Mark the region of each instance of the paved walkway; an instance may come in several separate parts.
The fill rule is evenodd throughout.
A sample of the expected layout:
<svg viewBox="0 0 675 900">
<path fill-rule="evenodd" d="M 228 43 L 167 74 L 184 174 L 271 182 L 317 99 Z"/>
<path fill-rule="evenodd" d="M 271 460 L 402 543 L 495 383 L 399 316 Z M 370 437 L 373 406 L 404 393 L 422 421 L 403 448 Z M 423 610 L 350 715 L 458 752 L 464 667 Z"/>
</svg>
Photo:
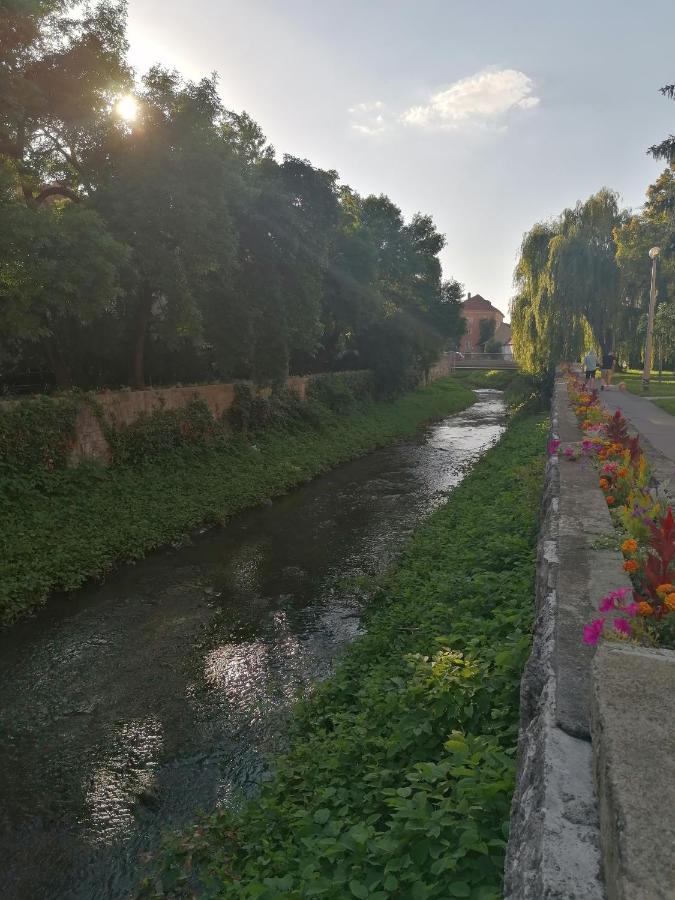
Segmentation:
<svg viewBox="0 0 675 900">
<path fill-rule="evenodd" d="M 620 409 L 633 428 L 643 436 L 649 443 L 675 466 L 675 417 L 653 404 L 653 402 L 643 397 L 620 391 L 613 387 L 600 393 L 601 400 L 611 412 Z"/>
</svg>

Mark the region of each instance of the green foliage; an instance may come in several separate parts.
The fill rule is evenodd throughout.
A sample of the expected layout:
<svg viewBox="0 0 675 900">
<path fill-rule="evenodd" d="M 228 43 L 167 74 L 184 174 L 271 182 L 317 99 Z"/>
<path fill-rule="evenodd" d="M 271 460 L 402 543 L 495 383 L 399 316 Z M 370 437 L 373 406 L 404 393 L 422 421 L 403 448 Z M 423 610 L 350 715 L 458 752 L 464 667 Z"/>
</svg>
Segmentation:
<svg viewBox="0 0 675 900">
<path fill-rule="evenodd" d="M 234 400 L 232 405 L 228 411 L 228 419 L 234 431 L 247 434 L 251 424 L 253 402 L 254 398 L 254 393 L 252 385 L 247 382 L 235 382 L 234 387 Z"/>
<path fill-rule="evenodd" d="M 453 377 L 459 379 L 465 384 L 473 388 L 490 388 L 498 390 L 504 390 L 519 375 L 516 369 L 497 369 L 489 370 L 467 369 L 457 369 Z"/>
<path fill-rule="evenodd" d="M 488 343 L 494 336 L 496 328 L 496 322 L 494 318 L 484 318 L 479 321 L 479 337 L 478 344 L 482 347 Z"/>
<path fill-rule="evenodd" d="M 515 772 L 520 674 L 529 649 L 533 609 L 537 512 L 544 462 L 545 420 L 531 417 L 519 419 L 414 538 L 404 558 L 366 614 L 366 633 L 351 646 L 336 673 L 297 709 L 291 728 L 289 752 L 277 761 L 274 777 L 242 811 L 220 810 L 170 843 L 160 872 L 147 883 L 147 896 L 298 900 L 315 896 L 335 900 L 346 898 L 463 898 L 497 900 L 500 894 L 504 852 Z"/>
<path fill-rule="evenodd" d="M 259 126 L 247 115 L 224 108 L 214 75 L 193 82 L 158 64 L 134 82 L 126 57 L 126 3 L 104 0 L 98 5 L 48 1 L 11 4 L 0 20 L 0 140 L 0 350 L 4 380 L 11 388 L 35 370 L 64 387 L 144 386 L 150 376 L 154 384 L 243 379 L 278 388 L 289 373 L 374 368 L 382 394 L 396 392 L 427 371 L 446 343 L 455 344 L 464 327 L 459 308 L 461 284 L 442 280 L 439 254 L 445 242 L 429 215 L 415 214 L 408 222 L 388 197 L 362 197 L 339 183 L 338 173 L 286 154 L 279 162 Z M 116 100 L 134 90 L 138 111 L 134 122 L 125 122 L 116 111 Z"/>
<path fill-rule="evenodd" d="M 315 376 L 308 385 L 308 397 L 322 403 L 330 409 L 337 412 L 343 412 L 349 409 L 356 401 L 372 397 L 374 388 L 373 378 L 371 372 L 348 372 L 346 373 L 330 373 Z"/>
<path fill-rule="evenodd" d="M 71 399 L 57 399 L 39 398 L 8 404 L 0 409 L 0 477 L 12 478 L 12 472 L 28 472 L 32 470 L 53 471 L 66 465 L 75 440 L 75 424 L 77 413 L 77 403 Z"/>
<path fill-rule="evenodd" d="M 215 421 L 207 405 L 202 400 L 194 399 L 184 406 L 176 409 L 160 409 L 150 413 L 143 413 L 130 425 L 122 424 L 110 426 L 102 417 L 103 430 L 110 446 L 113 464 L 134 466 L 182 447 L 206 447 L 226 437 L 222 424 Z"/>
<path fill-rule="evenodd" d="M 586 200 L 565 211 L 554 221 L 536 224 L 524 237 L 515 273 L 517 292 L 511 304 L 514 356 L 522 368 L 535 375 L 551 371 L 560 360 L 577 359 L 583 351 L 591 346 L 602 348 L 605 353 L 612 349 L 621 317 L 621 299 L 614 233 L 626 220 L 626 214 L 618 209 L 618 196 L 605 188 Z"/>
<path fill-rule="evenodd" d="M 658 144 L 651 146 L 648 151 L 656 160 L 664 160 L 672 166 L 675 162 L 675 135 L 671 134 Z M 672 100 L 675 99 L 675 84 L 669 84 L 662 87 L 660 91 L 662 95 Z"/>
<path fill-rule="evenodd" d="M 304 419 L 289 425 L 288 408 L 282 428 L 280 415 L 255 435 L 255 449 L 243 437 L 194 443 L 177 433 L 174 420 L 161 417 L 162 426 L 146 421 L 138 433 L 128 435 L 122 453 L 135 464 L 104 467 L 91 463 L 47 473 L 15 473 L 0 482 L 0 621 L 11 621 L 43 601 L 50 590 L 71 590 L 123 562 L 141 558 L 152 549 L 180 539 L 203 523 L 221 523 L 234 513 L 285 492 L 329 468 L 411 433 L 423 422 L 464 408 L 474 400 L 470 392 L 450 379 L 401 397 L 392 403 L 361 401 L 343 416 L 314 401 L 303 406 Z M 208 423 L 200 405 L 192 406 L 196 433 Z M 145 448 L 161 449 L 178 440 L 174 450 L 145 458 Z M 68 432 L 54 425 L 56 437 Z"/>
<path fill-rule="evenodd" d="M 614 232 L 617 262 L 621 273 L 621 292 L 623 298 L 620 333 L 617 348 L 623 359 L 635 366 L 641 365 L 646 333 L 646 318 L 649 300 L 652 264 L 648 254 L 653 246 L 661 247 L 656 269 L 656 285 L 659 308 L 672 309 L 675 289 L 675 172 L 667 168 L 647 190 L 645 203 L 639 215 L 633 215 Z M 666 362 L 674 359 L 673 339 L 667 340 L 670 330 L 665 320 L 660 329 L 655 322 L 655 350 Z M 668 318 L 668 312 L 662 312 L 661 316 Z M 660 347 L 658 336 L 661 330 Z"/>
</svg>

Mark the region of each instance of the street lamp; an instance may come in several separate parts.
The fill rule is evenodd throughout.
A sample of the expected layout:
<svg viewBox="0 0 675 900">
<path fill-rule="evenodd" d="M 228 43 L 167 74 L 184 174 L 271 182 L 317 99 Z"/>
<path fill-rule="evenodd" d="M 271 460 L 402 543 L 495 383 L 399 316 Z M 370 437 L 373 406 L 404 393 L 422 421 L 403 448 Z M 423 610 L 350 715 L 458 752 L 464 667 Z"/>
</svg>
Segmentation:
<svg viewBox="0 0 675 900">
<path fill-rule="evenodd" d="M 649 256 L 652 261 L 651 283 L 649 308 L 648 313 L 647 332 L 644 365 L 642 380 L 643 390 L 648 392 L 652 362 L 653 340 L 653 333 L 656 293 L 656 264 L 660 251 L 660 247 L 652 247 L 649 252 Z"/>
</svg>

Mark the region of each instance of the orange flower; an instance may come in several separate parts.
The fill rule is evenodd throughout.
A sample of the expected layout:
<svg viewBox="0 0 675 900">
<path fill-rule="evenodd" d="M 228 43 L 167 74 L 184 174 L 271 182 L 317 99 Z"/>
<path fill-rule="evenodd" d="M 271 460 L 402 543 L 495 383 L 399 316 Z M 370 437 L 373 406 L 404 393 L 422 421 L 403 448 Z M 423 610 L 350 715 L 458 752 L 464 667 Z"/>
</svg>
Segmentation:
<svg viewBox="0 0 675 900">
<path fill-rule="evenodd" d="M 628 469 L 624 467 L 623 467 L 618 470 L 617 475 L 622 478 L 625 478 L 628 474 Z"/>
<path fill-rule="evenodd" d="M 632 538 L 629 538 L 622 543 L 621 548 L 622 552 L 627 555 L 628 554 L 636 552 L 638 548 L 638 544 L 636 540 Z"/>
<path fill-rule="evenodd" d="M 664 600 L 664 604 L 670 612 L 675 612 L 675 591 L 667 595 Z"/>
<path fill-rule="evenodd" d="M 615 497 L 611 495 L 607 495 L 606 497 L 606 501 L 609 506 L 614 505 L 615 501 Z"/>
<path fill-rule="evenodd" d="M 665 595 L 670 593 L 674 590 L 672 583 L 666 583 L 659 585 L 656 589 L 657 594 L 661 594 Z"/>
<path fill-rule="evenodd" d="M 649 616 L 653 615 L 653 609 L 651 605 L 645 601 L 641 601 L 638 605 L 638 611 L 640 615 L 645 616 Z"/>
<path fill-rule="evenodd" d="M 609 487 L 609 482 L 606 478 L 601 478 L 599 482 L 599 486 L 600 486 L 602 490 L 607 490 Z"/>
<path fill-rule="evenodd" d="M 623 565 L 624 570 L 629 573 L 637 571 L 639 567 L 637 561 L 630 559 L 632 560 L 626 560 Z"/>
</svg>

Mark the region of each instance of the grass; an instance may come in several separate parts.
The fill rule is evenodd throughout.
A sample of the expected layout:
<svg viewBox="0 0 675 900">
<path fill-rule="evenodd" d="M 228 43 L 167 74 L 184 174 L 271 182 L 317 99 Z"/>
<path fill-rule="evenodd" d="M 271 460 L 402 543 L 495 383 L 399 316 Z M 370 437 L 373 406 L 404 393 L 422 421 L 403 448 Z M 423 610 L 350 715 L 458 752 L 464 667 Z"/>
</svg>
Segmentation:
<svg viewBox="0 0 675 900">
<path fill-rule="evenodd" d="M 373 900 L 437 900 L 450 898 L 499 899 L 515 767 L 520 676 L 531 643 L 538 508 L 542 484 L 546 420 L 531 416 L 516 419 L 498 445 L 489 451 L 453 494 L 416 534 L 400 563 L 373 602 L 364 622 L 368 631 L 348 649 L 336 673 L 297 708 L 291 728 L 289 752 L 276 762 L 276 771 L 259 796 L 240 811 L 219 810 L 170 842 L 159 870 L 146 882 L 144 896 L 282 900 L 369 898 Z"/>
<path fill-rule="evenodd" d="M 675 395 L 674 397 L 665 399 L 653 400 L 654 404 L 674 416 L 675 416 Z"/>
<path fill-rule="evenodd" d="M 452 378 L 402 396 L 391 402 L 359 402 L 341 415 L 316 402 L 321 425 L 304 424 L 285 429 L 269 429 L 256 435 L 255 447 L 240 438 L 210 448 L 178 449 L 139 465 L 121 465 L 108 468 L 91 463 L 50 473 L 13 470 L 0 479 L 0 622 L 7 624 L 39 605 L 54 590 L 73 590 L 91 578 L 98 577 L 122 563 L 140 558 L 153 549 L 180 540 L 203 523 L 222 523 L 235 513 L 278 495 L 334 466 L 414 432 L 423 423 L 470 406 L 475 395 Z"/>
<path fill-rule="evenodd" d="M 675 374 L 664 372 L 660 381 L 657 372 L 652 372 L 650 379 L 650 384 L 649 395 L 656 397 L 675 397 Z M 642 371 L 632 370 L 626 373 L 615 372 L 612 384 L 615 386 L 623 381 L 626 385 L 627 390 L 631 393 L 639 395 L 643 395 L 642 380 Z"/>
</svg>

